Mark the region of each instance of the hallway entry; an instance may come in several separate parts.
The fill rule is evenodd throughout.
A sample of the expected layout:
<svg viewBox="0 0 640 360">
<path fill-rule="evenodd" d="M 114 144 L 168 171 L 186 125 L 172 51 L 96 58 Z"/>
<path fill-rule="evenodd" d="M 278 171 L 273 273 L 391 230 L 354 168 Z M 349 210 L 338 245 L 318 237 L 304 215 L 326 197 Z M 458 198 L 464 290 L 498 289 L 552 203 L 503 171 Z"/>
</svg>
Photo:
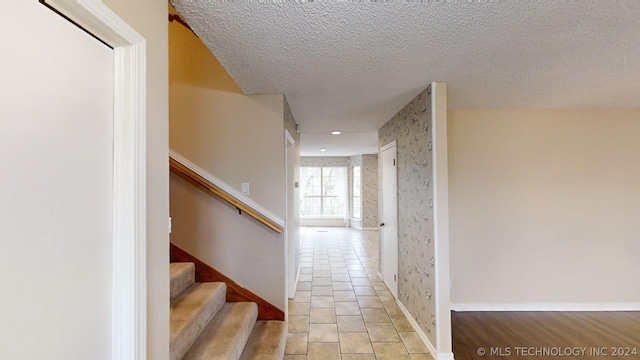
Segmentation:
<svg viewBox="0 0 640 360">
<path fill-rule="evenodd" d="M 284 360 L 428 360 L 432 359 L 426 348 L 397 305 L 393 296 L 378 276 L 379 233 L 374 231 L 362 231 L 344 227 L 321 228 L 302 227 L 300 233 L 302 241 L 300 277 L 295 297 L 289 301 L 288 335 Z"/>
</svg>

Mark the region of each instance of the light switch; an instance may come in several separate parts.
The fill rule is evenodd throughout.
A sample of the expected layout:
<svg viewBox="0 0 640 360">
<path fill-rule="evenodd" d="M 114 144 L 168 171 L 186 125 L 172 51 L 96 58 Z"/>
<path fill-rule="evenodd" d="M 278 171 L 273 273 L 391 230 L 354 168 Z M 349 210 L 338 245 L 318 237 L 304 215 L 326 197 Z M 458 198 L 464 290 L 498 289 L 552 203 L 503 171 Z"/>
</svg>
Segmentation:
<svg viewBox="0 0 640 360">
<path fill-rule="evenodd" d="M 249 195 L 250 193 L 250 187 L 249 183 L 243 183 L 241 184 L 242 192 L 245 195 Z"/>
</svg>

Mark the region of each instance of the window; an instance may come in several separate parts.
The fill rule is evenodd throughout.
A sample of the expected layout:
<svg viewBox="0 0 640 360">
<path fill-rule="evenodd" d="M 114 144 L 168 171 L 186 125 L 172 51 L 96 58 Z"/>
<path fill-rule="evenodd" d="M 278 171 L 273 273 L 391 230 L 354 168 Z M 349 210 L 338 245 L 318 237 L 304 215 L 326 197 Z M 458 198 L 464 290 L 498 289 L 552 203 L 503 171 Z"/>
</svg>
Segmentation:
<svg viewBox="0 0 640 360">
<path fill-rule="evenodd" d="M 352 197 L 352 212 L 351 216 L 355 219 L 361 219 L 361 166 L 353 166 Z"/>
<path fill-rule="evenodd" d="M 346 212 L 346 205 L 347 201 L 346 190 L 346 167 L 301 167 L 301 199 L 300 208 L 301 216 L 312 217 L 344 217 Z"/>
</svg>

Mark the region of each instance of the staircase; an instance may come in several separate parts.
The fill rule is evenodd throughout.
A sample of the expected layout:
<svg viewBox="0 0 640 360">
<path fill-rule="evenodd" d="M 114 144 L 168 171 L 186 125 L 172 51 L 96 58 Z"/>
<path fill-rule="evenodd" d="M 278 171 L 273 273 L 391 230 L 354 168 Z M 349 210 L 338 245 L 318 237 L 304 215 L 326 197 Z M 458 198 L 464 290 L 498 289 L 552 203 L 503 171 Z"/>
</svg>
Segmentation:
<svg viewBox="0 0 640 360">
<path fill-rule="evenodd" d="M 171 313 L 170 360 L 283 360 L 287 329 L 285 321 L 257 321 L 258 307 L 254 302 L 226 302 L 226 284 L 221 282 L 213 282 L 195 283 L 195 264 L 183 263 L 171 263 L 170 274 Z"/>
</svg>

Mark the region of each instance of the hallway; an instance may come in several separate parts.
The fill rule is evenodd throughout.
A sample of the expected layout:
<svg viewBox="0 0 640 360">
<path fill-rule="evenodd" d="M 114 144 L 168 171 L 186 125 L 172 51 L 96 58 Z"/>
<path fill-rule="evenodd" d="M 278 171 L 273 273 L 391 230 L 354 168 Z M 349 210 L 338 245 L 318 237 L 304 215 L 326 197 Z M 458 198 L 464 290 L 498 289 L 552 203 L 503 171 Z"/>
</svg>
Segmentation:
<svg viewBox="0 0 640 360">
<path fill-rule="evenodd" d="M 289 328 L 284 360 L 432 360 L 428 351 L 399 308 L 384 284 L 378 277 L 378 232 L 362 231 L 349 228 L 302 228 L 300 233 L 302 241 L 301 269 L 295 298 L 289 300 Z"/>
</svg>

